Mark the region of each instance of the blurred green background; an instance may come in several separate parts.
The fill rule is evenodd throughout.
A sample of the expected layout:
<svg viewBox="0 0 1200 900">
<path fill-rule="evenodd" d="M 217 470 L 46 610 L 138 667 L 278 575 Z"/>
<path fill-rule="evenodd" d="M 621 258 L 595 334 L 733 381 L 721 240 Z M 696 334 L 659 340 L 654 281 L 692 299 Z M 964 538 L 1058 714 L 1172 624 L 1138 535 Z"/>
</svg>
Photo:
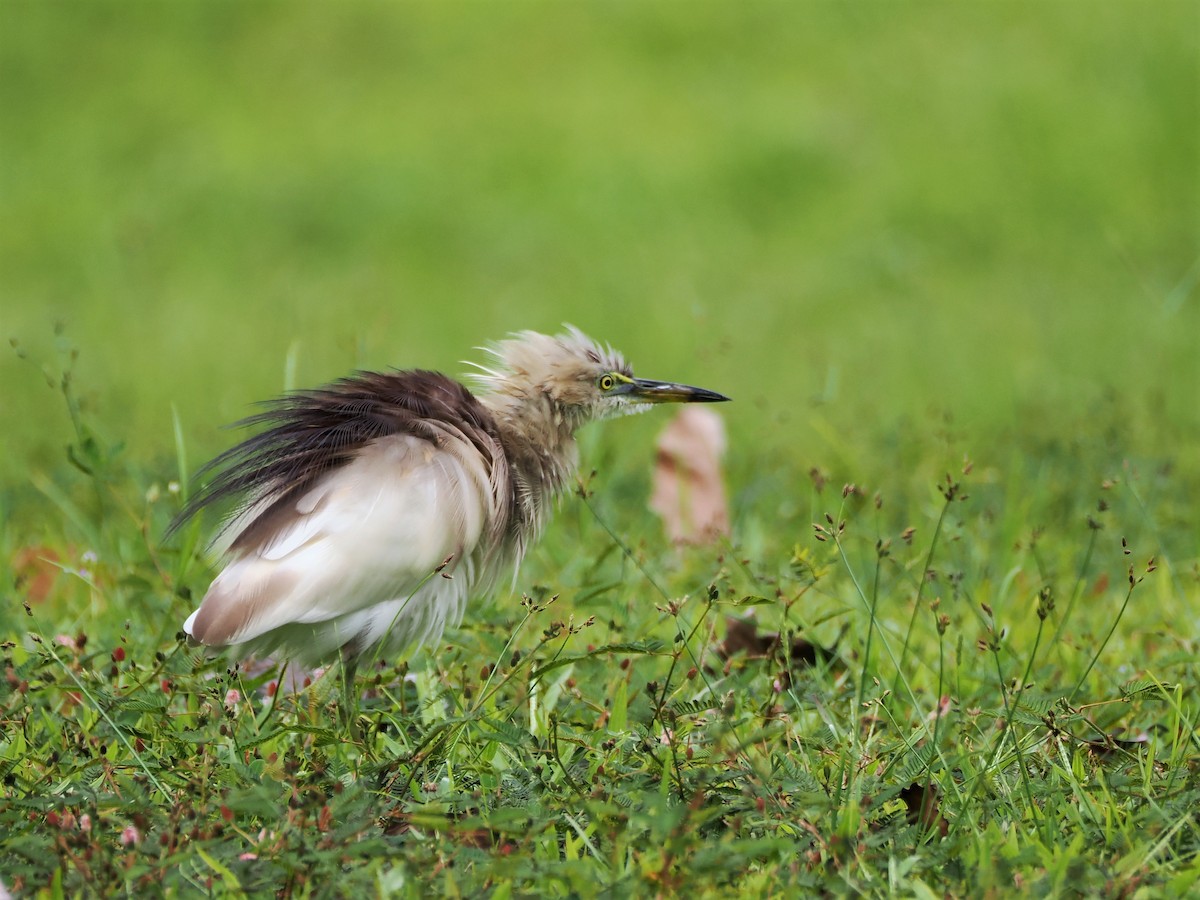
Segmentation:
<svg viewBox="0 0 1200 900">
<path fill-rule="evenodd" d="M 944 412 L 982 443 L 1010 431 L 1070 429 L 1116 397 L 1128 407 L 1126 443 L 1176 436 L 1192 447 L 1200 429 L 1198 261 L 1198 4 L 1164 2 L 479 4 L 293 3 L 4 4 L 0 17 L 0 332 L 28 354 L 0 353 L 0 465 L 9 491 L 31 471 L 62 469 L 70 429 L 65 407 L 38 369 L 56 370 L 55 323 L 81 352 L 75 376 L 87 410 L 133 459 L 153 465 L 173 460 L 172 405 L 178 410 L 193 464 L 233 440 L 218 427 L 245 414 L 253 401 L 362 367 L 421 366 L 461 372 L 474 347 L 516 329 L 574 324 L 624 350 L 642 375 L 695 382 L 730 394 L 731 464 L 751 468 L 763 453 L 853 455 L 855 438 Z M 605 440 L 647 442 L 662 420 L 613 427 Z"/>
</svg>

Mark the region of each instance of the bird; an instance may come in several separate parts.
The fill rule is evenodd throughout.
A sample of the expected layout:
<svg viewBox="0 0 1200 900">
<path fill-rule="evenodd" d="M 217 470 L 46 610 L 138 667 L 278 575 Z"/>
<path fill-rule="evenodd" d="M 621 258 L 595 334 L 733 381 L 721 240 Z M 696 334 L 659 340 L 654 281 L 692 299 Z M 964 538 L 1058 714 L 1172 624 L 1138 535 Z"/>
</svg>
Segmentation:
<svg viewBox="0 0 1200 900">
<path fill-rule="evenodd" d="M 201 468 L 199 478 L 208 479 L 175 519 L 175 529 L 207 507 L 234 504 L 209 548 L 223 565 L 182 629 L 195 642 L 235 654 L 265 654 L 311 666 L 338 660 L 356 665 L 368 651 L 378 654 L 427 645 L 461 622 L 469 599 L 489 594 L 504 576 L 515 581 L 520 562 L 543 531 L 557 498 L 570 486 L 579 466 L 575 432 L 586 424 L 671 403 L 723 402 L 730 398 L 710 390 L 677 383 L 636 378 L 624 356 L 569 325 L 557 336 L 523 330 L 485 348 L 490 358 L 468 377 L 472 387 L 428 369 L 361 371 L 318 388 L 284 394 L 239 424 L 259 430 Z"/>
</svg>

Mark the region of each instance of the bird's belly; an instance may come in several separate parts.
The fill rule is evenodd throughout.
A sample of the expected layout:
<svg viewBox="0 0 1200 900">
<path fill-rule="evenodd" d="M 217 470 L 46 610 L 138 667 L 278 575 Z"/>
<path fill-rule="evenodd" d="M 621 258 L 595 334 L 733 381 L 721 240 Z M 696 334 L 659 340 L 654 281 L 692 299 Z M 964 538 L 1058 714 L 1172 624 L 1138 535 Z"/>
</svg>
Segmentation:
<svg viewBox="0 0 1200 900">
<path fill-rule="evenodd" d="M 398 591 L 385 589 L 382 585 L 360 586 L 359 600 L 370 594 L 377 596 L 350 612 L 309 622 L 297 622 L 284 625 L 264 637 L 264 642 L 274 647 L 286 647 L 293 655 L 314 660 L 330 657 L 340 652 L 372 658 L 408 647 L 437 641 L 447 627 L 456 627 L 461 621 L 468 601 L 479 591 L 488 587 L 479 583 L 475 561 L 468 558 L 455 568 L 449 578 L 437 572 L 418 585 Z"/>
</svg>

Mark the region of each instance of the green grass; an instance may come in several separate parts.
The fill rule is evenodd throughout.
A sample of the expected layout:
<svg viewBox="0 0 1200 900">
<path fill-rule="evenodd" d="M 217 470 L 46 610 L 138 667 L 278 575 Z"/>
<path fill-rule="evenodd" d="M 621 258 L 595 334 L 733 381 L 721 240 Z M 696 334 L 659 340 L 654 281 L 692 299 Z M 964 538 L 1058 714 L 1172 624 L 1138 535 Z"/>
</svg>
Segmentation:
<svg viewBox="0 0 1200 900">
<path fill-rule="evenodd" d="M 70 10 L 10 3 L 0 35 L 0 330 L 17 348 L 0 356 L 0 641 L 0 881 L 19 895 L 485 895 L 774 894 L 1155 896 L 1187 893 L 1200 875 L 1196 668 L 1200 587 L 1200 305 L 1197 301 L 1197 12 L 1193 3 L 1113 4 L 594 5 L 92 5 Z M 522 570 L 515 593 L 480 602 L 439 645 L 362 673 L 347 727 L 335 675 L 293 696 L 180 642 L 177 631 L 212 573 L 199 556 L 204 528 L 162 541 L 197 465 L 234 439 L 217 427 L 248 412 L 250 402 L 360 366 L 415 365 L 458 371 L 470 348 L 514 328 L 552 328 L 567 320 L 627 351 L 641 375 L 685 380 L 728 393 L 730 542 L 676 553 L 646 508 L 658 415 L 618 421 L 583 434 L 584 478 Z M 754 615 L 750 648 L 728 655 L 728 618 Z"/>
<path fill-rule="evenodd" d="M 14 573 L 27 614 L 5 646 L 3 851 L 6 879 L 23 890 L 221 892 L 594 894 L 805 890 L 868 893 L 1004 893 L 1022 885 L 1042 893 L 1178 892 L 1197 878 L 1195 648 L 1196 558 L 1168 551 L 1184 501 L 1159 460 L 1129 460 L 1081 488 L 1066 473 L 1106 466 L 1102 443 L 1040 448 L 1036 464 L 963 462 L 961 439 L 917 428 L 887 448 L 898 470 L 918 472 L 953 456 L 956 468 L 914 490 L 899 482 L 852 487 L 791 472 L 795 521 L 766 520 L 746 498 L 734 546 L 674 554 L 651 529 L 624 534 L 630 499 L 644 495 L 639 473 L 608 465 L 571 499 L 521 575 L 525 597 L 483 604 L 436 649 L 359 674 L 360 702 L 342 725 L 335 677 L 295 694 L 263 692 L 278 673 L 248 675 L 183 644 L 174 630 L 205 579 L 192 559 L 156 539 L 180 500 L 157 483 L 146 491 L 107 446 L 89 443 L 86 422 L 72 455 L 92 471 L 77 497 L 48 492 L 63 522 L 57 578 L 47 591 Z M 750 647 L 728 656 L 726 619 L 756 615 Z M 731 474 L 731 482 L 773 492 L 786 462 L 759 479 Z M 1101 434 L 1120 422 L 1092 419 Z"/>
</svg>

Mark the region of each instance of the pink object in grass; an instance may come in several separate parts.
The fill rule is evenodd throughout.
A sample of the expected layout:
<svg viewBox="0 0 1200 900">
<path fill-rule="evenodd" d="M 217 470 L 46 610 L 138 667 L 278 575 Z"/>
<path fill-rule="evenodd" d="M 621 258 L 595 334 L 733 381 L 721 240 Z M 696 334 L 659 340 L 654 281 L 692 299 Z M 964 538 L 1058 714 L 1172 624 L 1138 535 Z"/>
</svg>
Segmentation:
<svg viewBox="0 0 1200 900">
<path fill-rule="evenodd" d="M 729 533 L 728 512 L 720 464 L 725 447 L 725 433 L 721 417 L 711 410 L 693 406 L 683 408 L 662 431 L 657 442 L 658 453 L 654 476 L 654 488 L 649 507 L 661 517 L 668 538 L 675 543 L 708 543 Z"/>
</svg>

